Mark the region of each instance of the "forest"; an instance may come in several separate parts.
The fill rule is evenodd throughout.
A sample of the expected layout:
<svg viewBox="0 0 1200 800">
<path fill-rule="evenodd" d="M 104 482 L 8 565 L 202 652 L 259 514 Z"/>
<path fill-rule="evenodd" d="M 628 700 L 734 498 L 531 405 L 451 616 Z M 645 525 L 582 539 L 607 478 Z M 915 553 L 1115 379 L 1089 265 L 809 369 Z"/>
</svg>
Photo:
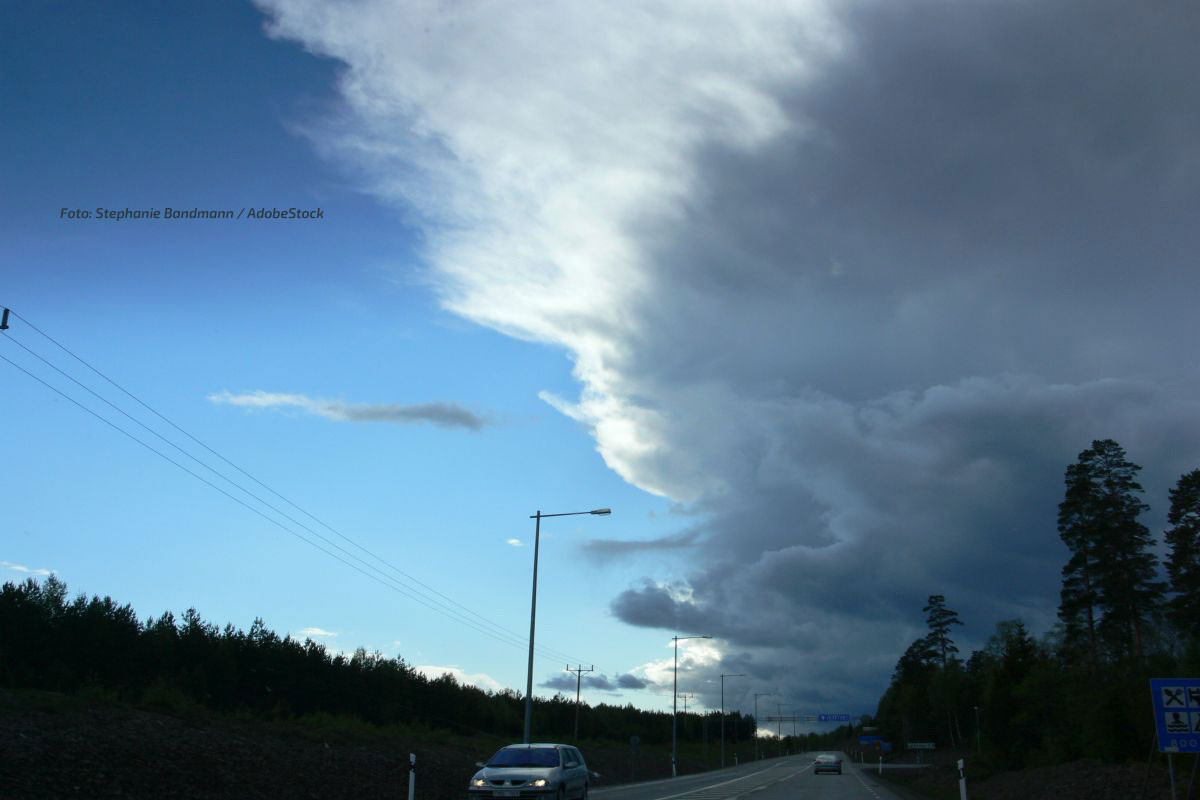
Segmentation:
<svg viewBox="0 0 1200 800">
<path fill-rule="evenodd" d="M 97 696 L 137 705 L 249 714 L 268 719 L 301 719 L 315 715 L 348 717 L 378 726 L 399 725 L 438 728 L 468 736 L 487 735 L 519 741 L 523 731 L 524 696 L 511 690 L 491 692 L 457 682 L 451 675 L 430 678 L 402 660 L 360 650 L 349 656 L 328 651 L 323 644 L 275 634 L 258 618 L 248 631 L 206 623 L 193 608 L 178 619 L 170 612 L 141 621 L 130 605 L 119 605 L 109 597 L 68 596 L 67 585 L 52 575 L 41 582 L 5 583 L 0 592 L 0 686 Z M 648 746 L 671 743 L 671 714 L 625 706 L 583 703 L 579 715 L 579 739 L 618 739 L 626 743 L 632 735 Z M 541 737 L 567 741 L 574 737 L 575 700 L 557 693 L 552 699 L 534 698 L 533 727 Z M 720 713 L 679 715 L 679 739 L 698 742 L 717 734 Z M 754 719 L 735 711 L 726 714 L 725 730 L 730 742 L 752 738 Z"/>
<path fill-rule="evenodd" d="M 1156 539 L 1138 518 L 1149 508 L 1137 476 L 1142 467 L 1129 461 L 1121 445 L 1110 439 L 1094 441 L 1065 471 L 1064 495 L 1058 509 L 1057 529 L 1070 554 L 1063 571 L 1057 625 L 1040 637 L 1033 636 L 1021 619 L 1000 620 L 985 645 L 963 661 L 953 640 L 954 627 L 963 624 L 943 595 L 931 595 L 924 609 L 929 633 L 913 642 L 898 660 L 889 686 L 879 702 L 876 723 L 893 742 L 934 741 L 940 746 L 978 752 L 999 768 L 1054 764 L 1085 757 L 1114 761 L 1148 757 L 1157 747 L 1149 678 L 1200 676 L 1200 469 L 1182 475 L 1170 492 L 1163 564 L 1155 553 Z"/>
</svg>

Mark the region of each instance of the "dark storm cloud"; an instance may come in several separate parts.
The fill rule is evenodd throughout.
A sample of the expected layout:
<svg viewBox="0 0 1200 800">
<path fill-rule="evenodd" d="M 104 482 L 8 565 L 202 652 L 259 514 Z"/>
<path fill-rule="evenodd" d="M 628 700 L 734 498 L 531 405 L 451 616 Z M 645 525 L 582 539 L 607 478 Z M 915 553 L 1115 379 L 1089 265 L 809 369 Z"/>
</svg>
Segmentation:
<svg viewBox="0 0 1200 800">
<path fill-rule="evenodd" d="M 1054 529 L 1064 467 L 1095 438 L 1116 437 L 1146 469 L 1153 527 L 1160 528 L 1167 485 L 1200 461 L 1191 307 L 1200 290 L 1194 255 L 1200 244 L 1192 213 L 1200 198 L 1200 113 L 1197 11 L 1177 3 L 1144 15 L 1117 4 L 861 4 L 845 15 L 849 48 L 811 84 L 783 94 L 794 124 L 767 147 L 745 150 L 716 145 L 701 154 L 696 192 L 681 226 L 653 232 L 661 293 L 672 298 L 670 314 L 657 307 L 625 370 L 632 385 L 686 416 L 703 464 L 722 478 L 725 489 L 700 502 L 711 515 L 694 569 L 681 585 L 643 584 L 613 599 L 612 613 L 632 625 L 713 633 L 768 665 L 779 651 L 841 652 L 758 674 L 803 694 L 813 685 L 838 686 L 871 705 L 900 651 L 920 632 L 926 596 L 942 592 L 969 624 L 962 638 L 979 644 L 999 619 L 1020 615 L 1043 631 L 1053 620 L 1064 550 Z M 693 435 L 719 423 L 737 430 L 726 440 Z M 678 462 L 650 458 L 643 467 L 666 472 Z M 846 659 L 862 664 L 847 687 Z"/>
</svg>

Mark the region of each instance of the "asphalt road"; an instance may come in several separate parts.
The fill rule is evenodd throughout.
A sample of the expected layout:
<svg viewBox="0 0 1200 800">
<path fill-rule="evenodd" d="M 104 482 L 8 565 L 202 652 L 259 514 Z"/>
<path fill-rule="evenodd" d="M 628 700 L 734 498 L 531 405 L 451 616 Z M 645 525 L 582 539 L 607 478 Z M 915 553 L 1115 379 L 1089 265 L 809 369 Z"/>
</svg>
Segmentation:
<svg viewBox="0 0 1200 800">
<path fill-rule="evenodd" d="M 901 800 L 898 796 L 880 784 L 870 770 L 851 764 L 843 754 L 843 774 L 812 774 L 812 763 L 816 752 L 754 762 L 722 770 L 670 779 L 605 788 L 593 788 L 590 795 L 593 800 L 808 800 Z"/>
</svg>

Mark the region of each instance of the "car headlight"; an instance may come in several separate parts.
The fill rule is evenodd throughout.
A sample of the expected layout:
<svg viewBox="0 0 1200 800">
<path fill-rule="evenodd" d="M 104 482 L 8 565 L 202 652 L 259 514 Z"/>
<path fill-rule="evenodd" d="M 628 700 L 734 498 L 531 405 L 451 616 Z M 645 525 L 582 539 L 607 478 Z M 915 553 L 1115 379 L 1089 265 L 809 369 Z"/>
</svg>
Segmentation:
<svg viewBox="0 0 1200 800">
<path fill-rule="evenodd" d="M 547 785 L 548 781 L 544 778 L 538 778 L 531 782 L 530 786 L 539 787 L 543 787 Z"/>
<path fill-rule="evenodd" d="M 470 786 L 476 788 L 481 788 L 486 786 L 486 781 L 481 778 L 475 778 L 470 781 Z"/>
</svg>

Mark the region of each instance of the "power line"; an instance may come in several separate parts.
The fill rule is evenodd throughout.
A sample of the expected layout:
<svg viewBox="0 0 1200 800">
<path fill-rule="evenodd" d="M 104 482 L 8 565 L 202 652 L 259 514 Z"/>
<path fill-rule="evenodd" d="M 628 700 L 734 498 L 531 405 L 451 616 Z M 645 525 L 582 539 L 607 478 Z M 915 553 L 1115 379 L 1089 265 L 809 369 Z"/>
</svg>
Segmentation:
<svg viewBox="0 0 1200 800">
<path fill-rule="evenodd" d="M 387 574 L 374 565 L 352 553 L 237 483 L 157 432 L 49 361 L 10 335 L 9 340 L 16 345 L 124 416 L 188 458 L 295 525 L 303 529 L 323 542 L 366 567 L 382 575 L 388 580 L 392 580 Z M 527 646 L 527 640 L 522 641 L 517 634 L 508 631 L 503 634 L 517 643 Z M 450 613 L 459 616 L 465 615 L 435 601 L 431 601 Z M 555 653 L 547 648 L 542 654 L 548 657 Z M 485 622 L 490 622 L 480 617 Z"/>
<path fill-rule="evenodd" d="M 527 647 L 529 641 L 481 616 L 386 561 L 334 529 L 263 483 L 181 428 L 14 311 L 10 313 L 128 396 L 210 452 L 291 505 L 326 527 L 343 539 L 415 583 L 464 610 L 465 614 L 432 599 L 419 597 L 416 590 L 396 584 L 393 579 L 374 566 L 290 516 L 177 445 L 70 375 L 7 333 L 5 337 L 22 349 L 203 467 L 260 503 L 342 553 L 384 576 L 379 577 L 340 557 L 223 489 L 123 428 L 84 405 L 7 357 L 0 355 L 2 359 L 26 375 L 175 466 L 295 537 L 366 576 L 438 613 L 499 641 L 521 648 Z M 551 648 L 537 647 L 546 658 L 561 653 Z M 499 629 L 500 633 L 489 629 L 481 622 Z"/>
<path fill-rule="evenodd" d="M 10 314 L 19 320 L 91 371 L 174 429 L 232 468 L 354 547 L 370 556 L 400 575 L 465 612 L 521 641 L 527 642 L 521 634 L 490 620 L 442 593 L 359 544 L 257 478 L 159 412 L 83 358 L 15 311 Z M 23 345 L 13 337 L 12 341 L 129 418 L 199 464 L 286 518 L 343 552 L 347 552 L 304 524 L 284 513 L 154 431 Z M 544 648 L 535 644 L 535 649 L 548 657 L 575 659 L 570 655 L 548 647 Z M 347 553 L 363 563 L 362 559 Z"/>
<path fill-rule="evenodd" d="M 0 359 L 8 363 L 34 380 L 42 384 L 78 407 L 203 483 L 288 533 L 369 578 L 439 613 L 506 644 L 523 649 L 528 644 L 509 640 L 468 619 L 453 616 L 448 612 L 427 602 L 403 587 L 369 572 L 329 551 L 237 497 L 233 495 L 116 424 L 87 407 L 0 353 Z"/>
</svg>

